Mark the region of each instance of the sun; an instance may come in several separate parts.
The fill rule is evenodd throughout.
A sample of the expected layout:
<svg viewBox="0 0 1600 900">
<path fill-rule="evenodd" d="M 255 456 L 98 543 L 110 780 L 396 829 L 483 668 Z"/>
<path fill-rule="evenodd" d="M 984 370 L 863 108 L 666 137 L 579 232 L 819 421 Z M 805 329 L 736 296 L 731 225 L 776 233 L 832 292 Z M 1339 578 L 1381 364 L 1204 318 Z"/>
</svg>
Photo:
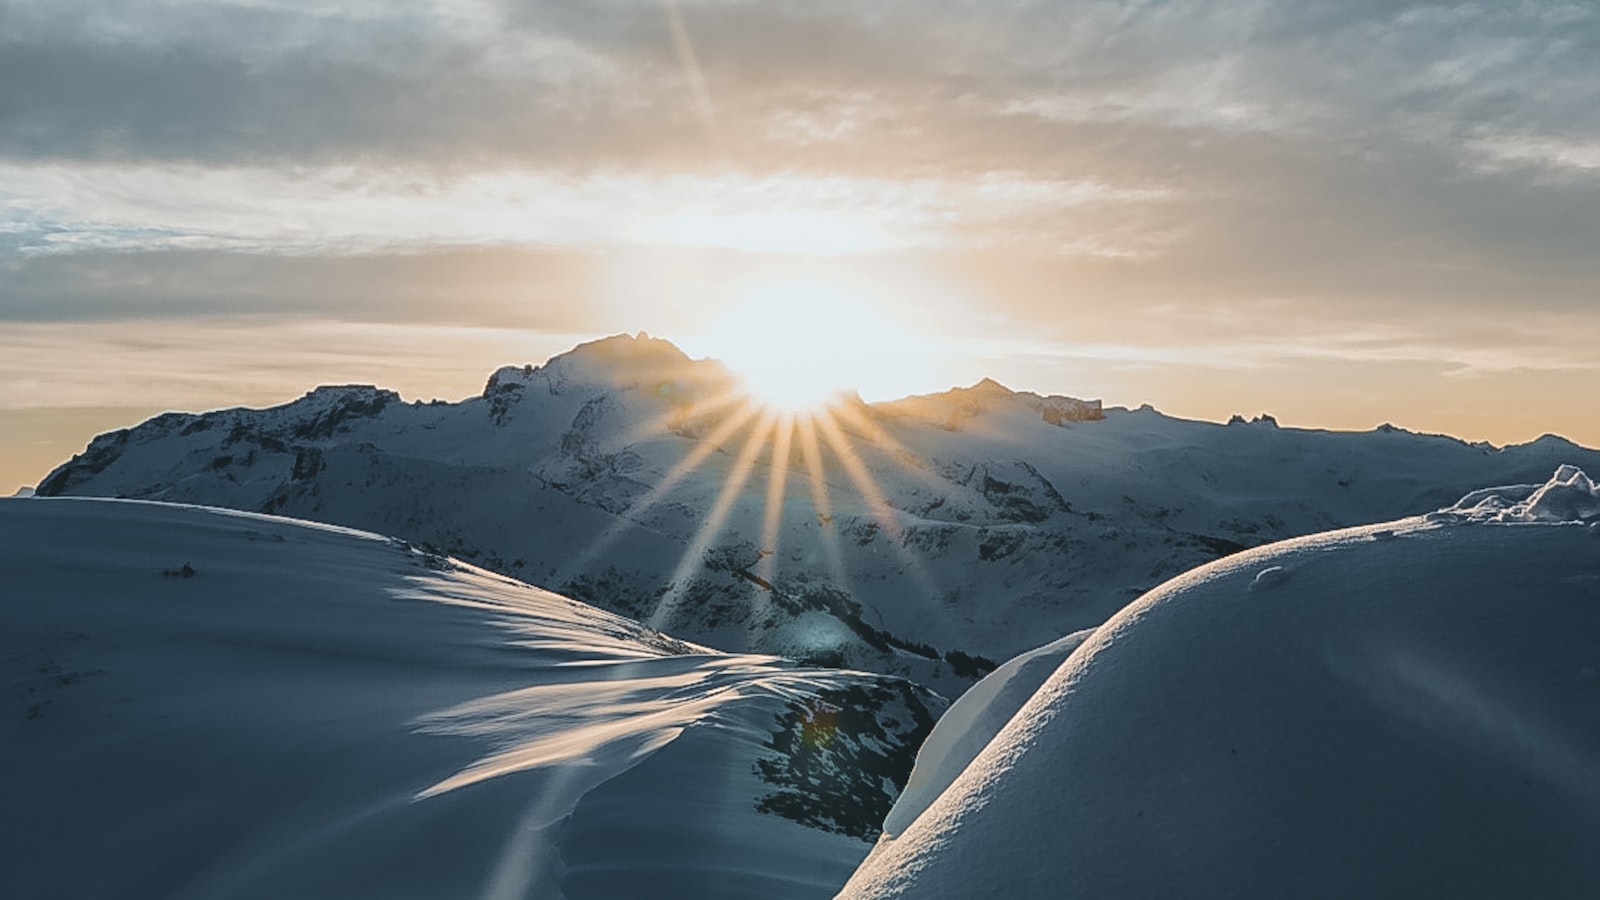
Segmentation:
<svg viewBox="0 0 1600 900">
<path fill-rule="evenodd" d="M 923 382 L 933 354 L 925 343 L 866 296 L 838 285 L 789 280 L 761 284 L 746 291 L 716 319 L 703 344 L 708 355 L 719 360 L 741 379 L 747 392 L 762 405 L 779 413 L 798 414 L 816 411 L 846 396 L 857 395 L 870 399 L 883 399 L 906 392 L 906 387 Z"/>
<path fill-rule="evenodd" d="M 773 278 L 747 284 L 701 334 L 681 336 L 683 348 L 719 361 L 739 379 L 738 385 L 719 385 L 683 406 L 676 405 L 634 432 L 638 439 L 658 434 L 671 422 L 697 421 L 697 430 L 673 428 L 672 433 L 691 442 L 682 458 L 617 516 L 615 523 L 567 566 L 568 577 L 582 572 L 694 472 L 710 467 L 719 482 L 714 501 L 696 526 L 646 623 L 662 631 L 672 628 L 711 549 L 739 514 L 748 533 L 750 503 L 761 509 L 757 561 L 741 573 L 754 590 L 751 624 L 764 621 L 763 605 L 779 595 L 780 544 L 789 521 L 809 522 L 835 585 L 847 585 L 834 511 L 845 508 L 866 512 L 892 545 L 904 551 L 902 516 L 878 481 L 884 463 L 898 466 L 913 477 L 932 477 L 907 460 L 911 453 L 877 423 L 869 410 L 844 399 L 883 400 L 926 389 L 946 345 L 907 326 L 875 292 L 848 281 Z M 829 725 L 825 709 L 812 716 L 810 737 L 826 743 Z M 786 505 L 808 499 L 815 518 L 785 519 Z M 930 577 L 920 574 L 928 597 L 939 593 Z M 920 572 L 915 557 L 902 556 L 909 571 Z"/>
</svg>

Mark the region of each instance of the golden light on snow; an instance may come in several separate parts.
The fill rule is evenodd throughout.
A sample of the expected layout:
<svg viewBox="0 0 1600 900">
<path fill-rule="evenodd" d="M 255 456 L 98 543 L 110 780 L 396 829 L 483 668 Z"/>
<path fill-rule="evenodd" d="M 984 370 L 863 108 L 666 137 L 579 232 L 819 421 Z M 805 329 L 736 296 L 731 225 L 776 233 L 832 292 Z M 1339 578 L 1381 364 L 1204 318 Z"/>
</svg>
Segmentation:
<svg viewBox="0 0 1600 900">
<path fill-rule="evenodd" d="M 865 293 L 840 284 L 787 280 L 762 283 L 749 288 L 716 318 L 702 344 L 707 354 L 723 362 L 743 383 L 756 402 L 780 412 L 805 413 L 818 411 L 845 394 L 884 397 L 905 393 L 907 384 L 925 383 L 936 359 L 932 344 L 914 334 Z"/>
</svg>

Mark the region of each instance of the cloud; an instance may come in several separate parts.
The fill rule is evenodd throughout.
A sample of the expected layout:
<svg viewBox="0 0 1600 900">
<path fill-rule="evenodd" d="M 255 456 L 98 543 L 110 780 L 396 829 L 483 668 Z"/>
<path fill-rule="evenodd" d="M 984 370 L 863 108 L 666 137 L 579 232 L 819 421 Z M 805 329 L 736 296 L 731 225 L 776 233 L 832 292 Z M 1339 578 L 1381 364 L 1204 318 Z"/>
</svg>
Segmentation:
<svg viewBox="0 0 1600 900">
<path fill-rule="evenodd" d="M 300 169 L 100 165 L 0 166 L 0 207 L 11 216 L 5 239 L 20 256 L 103 250 L 209 249 L 300 254 L 360 253 L 446 246 L 516 245 L 596 249 L 624 245 L 698 246 L 829 255 L 994 241 L 1008 220 L 1032 210 L 1079 210 L 1161 198 L 1156 191 L 1119 189 L 1094 182 L 1042 181 L 996 175 L 967 180 L 924 180 L 802 175 L 750 176 L 741 174 L 650 176 L 618 172 L 575 178 L 532 172 L 483 172 L 444 178 L 425 169 L 368 171 L 355 167 Z"/>
<path fill-rule="evenodd" d="M 1520 166 L 1534 166 L 1561 173 L 1561 170 L 1574 170 L 1562 174 L 1583 174 L 1600 169 L 1600 139 L 1578 140 L 1557 137 L 1505 134 L 1476 141 L 1470 146 L 1484 154 L 1485 167 L 1490 173 Z"/>
<path fill-rule="evenodd" d="M 1592 5 L 1526 4 L 1506 7 L 1403 3 L 1320 4 L 1175 2 L 792 4 L 752 2 L 681 3 L 682 17 L 736 167 L 755 169 L 867 162 L 893 148 L 888 165 L 982 172 L 1001 160 L 1027 171 L 1033 125 L 1018 112 L 1096 123 L 1132 122 L 1205 131 L 1265 130 L 1310 142 L 1456 140 L 1465 132 L 1544 131 L 1597 125 L 1587 83 L 1598 29 Z M 291 4 L 250 5 L 23 3 L 9 14 L 0 93 L 0 147 L 13 156 L 222 162 L 379 160 L 435 164 L 682 167 L 715 164 L 661 3 L 651 1 L 369 5 L 353 1 L 310 8 Z M 960 142 L 950 131 L 970 124 L 985 125 Z M 1168 160 L 1183 163 L 1184 146 L 1174 144 Z"/>
<path fill-rule="evenodd" d="M 914 259 L 997 313 L 1064 339 L 1087 327 L 1112 345 L 1225 310 L 1266 311 L 1231 323 L 1244 334 L 1277 335 L 1276 322 L 1388 324 L 1507 314 L 1512 305 L 1552 315 L 1592 308 L 1600 191 L 1600 108 L 1593 103 L 1593 59 L 1600 55 L 1600 9 L 1587 2 L 1484 4 L 1367 0 L 1331 4 L 1267 0 L 813 3 L 682 0 L 676 5 L 702 73 L 717 140 L 708 133 L 662 4 L 654 0 L 232 3 L 15 0 L 0 9 L 0 262 L 9 278 L 0 316 L 12 320 L 244 310 L 420 321 L 447 309 L 460 320 L 565 329 L 595 324 L 628 254 L 675 246 L 683 261 L 659 290 L 679 298 L 730 280 L 701 263 L 750 267 L 712 249 L 780 250 L 788 228 L 831 234 L 810 247 Z M 632 280 L 634 313 L 651 316 L 654 284 Z"/>
<path fill-rule="evenodd" d="M 523 329 L 351 322 L 314 318 L 288 320 L 262 316 L 197 318 L 174 321 L 137 321 L 12 324 L 0 338 L 0 410 L 89 408 L 100 407 L 147 408 L 155 398 L 169 409 L 201 411 L 224 405 L 267 405 L 288 402 L 318 384 L 369 383 L 400 391 L 407 400 L 439 398 L 454 400 L 479 394 L 488 375 L 501 365 L 535 363 L 566 350 L 590 335 Z"/>
<path fill-rule="evenodd" d="M 0 320 L 10 323 L 144 319 L 169 320 L 203 316 L 269 316 L 277 318 L 329 318 L 368 323 L 426 323 L 587 332 L 607 324 L 590 305 L 572 302 L 577 298 L 593 299 L 600 273 L 594 256 L 583 252 L 511 248 L 460 248 L 413 252 L 298 256 L 206 250 L 170 250 L 154 252 L 89 252 L 31 257 L 0 265 L 6 288 L 0 299 Z"/>
</svg>

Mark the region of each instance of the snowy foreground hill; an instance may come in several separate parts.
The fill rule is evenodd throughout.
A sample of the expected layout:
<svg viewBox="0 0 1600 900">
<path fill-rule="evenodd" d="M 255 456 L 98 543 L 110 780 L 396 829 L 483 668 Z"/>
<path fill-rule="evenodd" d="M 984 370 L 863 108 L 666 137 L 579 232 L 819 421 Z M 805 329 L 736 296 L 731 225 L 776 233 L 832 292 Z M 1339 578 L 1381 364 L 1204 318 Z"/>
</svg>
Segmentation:
<svg viewBox="0 0 1600 900">
<path fill-rule="evenodd" d="M 1547 484 L 1476 491 L 1451 508 L 1421 517 L 1307 537 L 1240 554 L 1182 575 L 1136 601 L 1090 635 L 1077 635 L 1002 668 L 952 708 L 928 740 L 909 787 L 886 822 L 886 834 L 841 894 L 842 898 L 1105 897 L 1600 897 L 1600 593 L 1600 488 L 1574 467 L 1562 467 Z"/>
<path fill-rule="evenodd" d="M 0 896 L 11 898 L 441 898 L 828 897 L 865 854 L 943 700 L 901 680 L 860 673 L 806 669 L 772 657 L 724 655 L 689 645 L 607 612 L 370 534 L 264 516 L 139 501 L 0 499 L 0 791 Z"/>
<path fill-rule="evenodd" d="M 482 395 L 459 403 L 410 403 L 374 387 L 324 387 L 277 409 L 163 415 L 134 428 L 104 435 L 38 485 L 39 494 L 122 496 L 271 512 L 393 534 L 641 620 L 667 632 L 727 651 L 754 651 L 908 676 L 954 695 L 1000 660 L 1067 633 L 1094 626 L 1161 581 L 1226 554 L 1279 539 L 1426 512 L 1483 485 L 1539 481 L 1564 462 L 1600 472 L 1600 454 L 1554 437 L 1500 449 L 1395 429 L 1346 433 L 1279 428 L 1267 418 L 1224 425 L 1171 418 L 1153 410 L 1101 409 L 1098 402 L 1012 392 L 994 383 L 883 404 L 842 403 L 821 424 L 786 427 L 735 401 L 736 385 L 718 363 L 690 360 L 665 340 L 620 336 L 585 344 L 542 365 L 495 371 Z"/>
</svg>

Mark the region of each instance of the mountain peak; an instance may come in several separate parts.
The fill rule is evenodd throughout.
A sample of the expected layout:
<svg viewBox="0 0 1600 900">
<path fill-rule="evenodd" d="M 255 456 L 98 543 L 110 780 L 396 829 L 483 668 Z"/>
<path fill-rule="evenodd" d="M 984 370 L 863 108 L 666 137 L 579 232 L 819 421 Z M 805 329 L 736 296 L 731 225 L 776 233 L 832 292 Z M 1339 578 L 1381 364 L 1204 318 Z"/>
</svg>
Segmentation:
<svg viewBox="0 0 1600 900">
<path fill-rule="evenodd" d="M 689 356 L 668 340 L 653 337 L 643 330 L 633 335 L 621 333 L 578 344 L 571 350 L 551 358 L 546 366 L 565 360 L 621 370 L 643 365 L 684 365 L 690 362 Z"/>
<path fill-rule="evenodd" d="M 670 382 L 681 383 L 714 381 L 722 371 L 721 367 L 693 360 L 672 342 L 641 331 L 634 334 L 621 333 L 578 344 L 570 350 L 552 357 L 542 365 L 505 366 L 491 374 L 484 392 L 486 397 L 514 386 L 526 386 L 536 377 L 542 377 L 556 393 L 569 384 L 599 384 L 615 386 L 632 386 L 647 382 Z"/>
<path fill-rule="evenodd" d="M 914 396 L 875 405 L 886 412 L 929 421 L 949 431 L 962 431 L 970 420 L 994 410 L 1027 409 L 1051 425 L 1060 426 L 1070 422 L 1093 421 L 1104 418 L 1101 402 L 1054 395 L 1042 397 L 1036 393 L 1015 391 L 991 378 L 985 377 L 969 387 L 956 387 L 940 393 Z"/>
<path fill-rule="evenodd" d="M 965 390 L 973 393 L 1003 396 L 1011 396 L 1017 393 L 992 378 L 986 377 Z"/>
</svg>

